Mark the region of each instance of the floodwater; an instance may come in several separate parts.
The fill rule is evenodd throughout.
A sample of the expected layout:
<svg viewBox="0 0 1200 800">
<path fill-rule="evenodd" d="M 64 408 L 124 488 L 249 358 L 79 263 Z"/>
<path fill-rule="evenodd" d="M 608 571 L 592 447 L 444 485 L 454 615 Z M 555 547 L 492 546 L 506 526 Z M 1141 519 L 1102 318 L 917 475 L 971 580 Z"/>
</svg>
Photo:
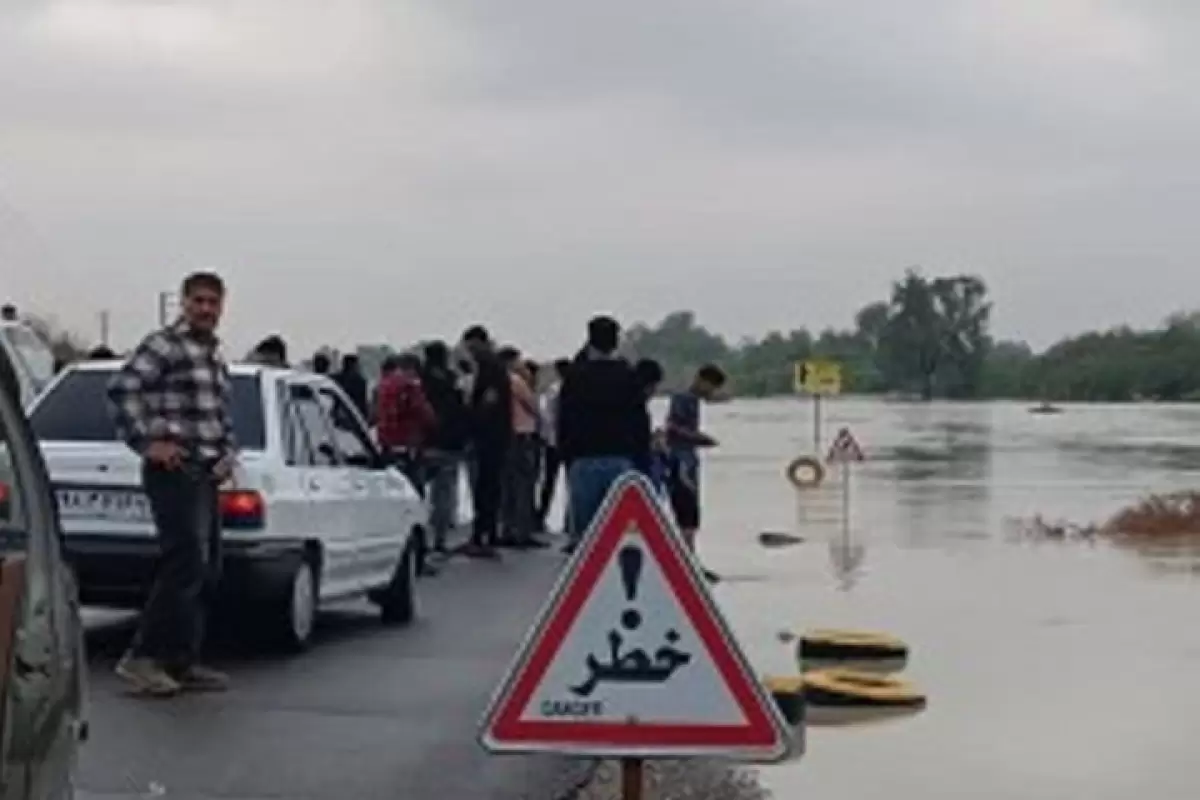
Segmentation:
<svg viewBox="0 0 1200 800">
<path fill-rule="evenodd" d="M 844 425 L 853 429 L 869 460 L 852 471 L 850 536 L 864 556 L 853 575 L 839 569 L 841 494 L 837 480 L 799 499 L 782 474 L 788 460 L 813 449 L 811 405 L 801 400 L 741 402 L 706 409 L 706 424 L 723 444 L 706 462 L 702 559 L 728 577 L 716 594 L 751 658 L 764 672 L 795 672 L 792 649 L 777 640 L 780 629 L 848 627 L 885 631 L 907 640 L 911 653 L 904 675 L 928 694 L 929 707 L 919 715 L 867 725 L 809 728 L 804 759 L 762 769 L 762 780 L 782 798 L 1037 800 L 1123 800 L 1139 794 L 1161 800 L 1193 800 L 1200 792 L 1200 772 L 1194 767 L 1200 736 L 1200 551 L 1139 552 L 1103 542 L 1036 542 L 1014 535 L 1008 520 L 1040 513 L 1050 519 L 1098 521 L 1148 492 L 1200 487 L 1200 406 L 1066 406 L 1063 415 L 1030 415 L 1025 404 L 902 404 L 846 398 L 826 403 L 825 443 Z M 796 531 L 809 539 L 801 546 L 767 551 L 755 539 L 762 530 Z"/>
</svg>

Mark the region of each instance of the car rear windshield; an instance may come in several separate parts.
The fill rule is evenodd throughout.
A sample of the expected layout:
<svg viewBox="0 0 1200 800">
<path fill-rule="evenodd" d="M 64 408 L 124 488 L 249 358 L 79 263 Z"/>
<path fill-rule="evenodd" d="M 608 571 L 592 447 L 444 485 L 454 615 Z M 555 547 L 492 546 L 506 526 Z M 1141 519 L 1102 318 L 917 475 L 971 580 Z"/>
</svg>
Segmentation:
<svg viewBox="0 0 1200 800">
<path fill-rule="evenodd" d="M 107 385 L 114 373 L 110 370 L 81 370 L 68 373 L 41 398 L 31 414 L 30 421 L 37 439 L 41 441 L 112 441 L 118 438 L 107 400 Z M 263 408 L 258 377 L 239 375 L 232 377 L 232 403 L 231 414 L 238 446 L 243 449 L 262 450 L 265 442 Z"/>
</svg>

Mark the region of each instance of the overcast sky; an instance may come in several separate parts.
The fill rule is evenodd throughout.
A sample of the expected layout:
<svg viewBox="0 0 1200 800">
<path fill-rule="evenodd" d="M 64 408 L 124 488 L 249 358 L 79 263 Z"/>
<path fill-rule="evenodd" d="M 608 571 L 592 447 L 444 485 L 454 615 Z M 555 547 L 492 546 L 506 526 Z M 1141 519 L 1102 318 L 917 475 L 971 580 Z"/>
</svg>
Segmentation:
<svg viewBox="0 0 1200 800">
<path fill-rule="evenodd" d="M 996 331 L 1041 345 L 1067 332 L 1121 322 L 1151 325 L 1176 308 L 1200 306 L 1200 145 L 1200 4 L 1189 0 L 343 0 L 5 0 L 0 6 L 0 293 L 94 335 L 100 308 L 112 309 L 116 344 L 127 344 L 155 321 L 156 295 L 191 268 L 214 267 L 230 280 L 226 336 L 237 349 L 268 332 L 281 331 L 295 347 L 457 335 L 468 322 L 486 321 L 499 336 L 547 356 L 574 346 L 587 315 L 606 310 L 629 322 L 691 307 L 708 326 L 734 337 L 777 327 L 843 325 L 907 266 L 980 273 L 993 289 Z"/>
</svg>

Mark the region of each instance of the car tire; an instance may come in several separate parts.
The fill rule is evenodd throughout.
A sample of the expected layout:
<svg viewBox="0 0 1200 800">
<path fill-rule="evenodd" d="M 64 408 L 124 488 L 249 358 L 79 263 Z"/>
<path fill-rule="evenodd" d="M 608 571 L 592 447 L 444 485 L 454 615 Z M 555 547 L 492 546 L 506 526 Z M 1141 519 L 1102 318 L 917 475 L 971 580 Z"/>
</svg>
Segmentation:
<svg viewBox="0 0 1200 800">
<path fill-rule="evenodd" d="M 416 590 L 417 576 L 417 562 L 415 538 L 420 532 L 414 531 L 404 549 L 401 559 L 389 584 L 381 589 L 376 596 L 376 601 L 379 607 L 382 621 L 389 625 L 408 625 L 416 619 L 418 606 Z"/>
<path fill-rule="evenodd" d="M 300 652 L 307 649 L 311 643 L 317 615 L 319 578 L 316 566 L 311 558 L 302 558 L 296 560 L 285 573 L 285 578 L 280 584 L 272 603 L 269 625 L 273 641 L 286 652 Z"/>
</svg>

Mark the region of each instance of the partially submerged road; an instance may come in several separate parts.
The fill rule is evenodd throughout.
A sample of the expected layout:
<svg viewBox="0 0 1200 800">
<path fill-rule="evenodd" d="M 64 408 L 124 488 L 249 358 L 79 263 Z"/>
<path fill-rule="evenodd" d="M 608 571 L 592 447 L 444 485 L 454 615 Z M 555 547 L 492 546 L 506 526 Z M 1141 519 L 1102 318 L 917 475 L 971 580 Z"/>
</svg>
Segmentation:
<svg viewBox="0 0 1200 800">
<path fill-rule="evenodd" d="M 121 800 L 162 797 L 171 800 L 398 800 L 550 800 L 564 795 L 589 775 L 590 763 L 554 757 L 488 757 L 476 742 L 476 726 L 488 699 L 550 589 L 563 558 L 552 552 L 511 554 L 501 564 L 453 560 L 437 578 L 421 580 L 421 619 L 413 628 L 383 628 L 370 606 L 340 610 L 327 617 L 311 652 L 288 658 L 229 652 L 216 658 L 218 665 L 229 670 L 236 684 L 228 694 L 187 696 L 165 701 L 129 697 L 111 672 L 128 632 L 128 625 L 101 629 L 88 634 L 92 654 L 91 739 L 82 749 L 79 789 L 80 800 Z"/>
</svg>

